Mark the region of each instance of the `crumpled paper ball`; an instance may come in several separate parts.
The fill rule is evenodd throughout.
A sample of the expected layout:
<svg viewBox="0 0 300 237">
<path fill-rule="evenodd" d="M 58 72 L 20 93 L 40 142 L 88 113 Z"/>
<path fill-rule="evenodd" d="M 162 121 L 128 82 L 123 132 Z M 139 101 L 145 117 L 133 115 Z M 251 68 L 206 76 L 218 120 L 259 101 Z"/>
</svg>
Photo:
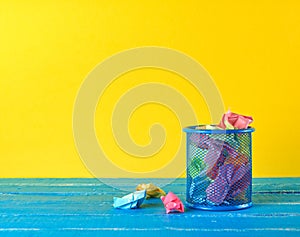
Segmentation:
<svg viewBox="0 0 300 237">
<path fill-rule="evenodd" d="M 166 211 L 167 214 L 173 212 L 184 212 L 184 206 L 180 199 L 173 193 L 171 192 L 169 192 L 166 196 L 162 196 L 161 199 L 165 207 Z"/>
<path fill-rule="evenodd" d="M 146 199 L 153 198 L 161 198 L 159 197 L 164 196 L 167 194 L 164 191 L 155 185 L 151 183 L 147 184 L 139 184 L 136 188 L 136 190 L 146 190 Z"/>
</svg>

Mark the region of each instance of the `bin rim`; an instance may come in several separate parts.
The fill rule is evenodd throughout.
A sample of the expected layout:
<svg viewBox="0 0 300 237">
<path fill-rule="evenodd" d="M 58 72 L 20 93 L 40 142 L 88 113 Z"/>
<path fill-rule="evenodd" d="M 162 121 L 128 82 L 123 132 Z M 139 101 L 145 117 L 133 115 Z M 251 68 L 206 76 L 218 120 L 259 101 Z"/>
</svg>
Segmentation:
<svg viewBox="0 0 300 237">
<path fill-rule="evenodd" d="M 249 126 L 248 128 L 244 129 L 215 129 L 217 130 L 211 129 L 196 129 L 196 127 L 203 126 L 205 125 L 196 125 L 194 126 L 190 126 L 183 128 L 183 131 L 187 133 L 192 133 L 209 134 L 229 134 L 246 133 L 251 133 L 255 131 L 255 129 L 254 128 Z M 217 126 L 215 125 L 210 125 L 213 126 Z"/>
</svg>

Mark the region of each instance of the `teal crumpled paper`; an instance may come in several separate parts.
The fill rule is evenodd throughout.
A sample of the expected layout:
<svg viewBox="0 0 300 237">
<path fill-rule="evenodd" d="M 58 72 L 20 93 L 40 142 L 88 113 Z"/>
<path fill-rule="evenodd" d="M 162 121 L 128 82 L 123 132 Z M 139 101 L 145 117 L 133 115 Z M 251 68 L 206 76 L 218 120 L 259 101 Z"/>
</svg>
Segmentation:
<svg viewBox="0 0 300 237">
<path fill-rule="evenodd" d="M 146 196 L 146 190 L 142 190 L 140 191 L 136 191 L 120 198 L 118 197 L 114 197 L 113 200 L 114 201 L 113 206 L 114 208 L 123 209 L 135 209 L 140 207 L 144 200 Z"/>
</svg>

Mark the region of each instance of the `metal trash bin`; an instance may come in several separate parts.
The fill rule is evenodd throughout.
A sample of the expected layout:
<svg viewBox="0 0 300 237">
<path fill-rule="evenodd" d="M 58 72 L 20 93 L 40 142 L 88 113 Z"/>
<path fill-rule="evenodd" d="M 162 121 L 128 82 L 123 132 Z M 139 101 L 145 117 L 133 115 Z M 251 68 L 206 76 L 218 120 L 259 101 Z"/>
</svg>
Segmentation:
<svg viewBox="0 0 300 237">
<path fill-rule="evenodd" d="M 218 129 L 201 129 L 201 126 L 191 126 L 183 129 L 186 134 L 186 169 L 187 173 L 186 184 L 186 202 L 187 206 L 198 209 L 218 211 L 237 210 L 247 208 L 252 206 L 252 134 L 255 128 L 222 130 Z"/>
</svg>

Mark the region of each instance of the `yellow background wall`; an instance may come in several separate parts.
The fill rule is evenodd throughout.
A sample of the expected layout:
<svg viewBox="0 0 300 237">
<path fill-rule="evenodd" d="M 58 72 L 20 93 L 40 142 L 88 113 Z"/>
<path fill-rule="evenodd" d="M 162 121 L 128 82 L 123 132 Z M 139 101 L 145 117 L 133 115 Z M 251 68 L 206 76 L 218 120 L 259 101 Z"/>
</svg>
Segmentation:
<svg viewBox="0 0 300 237">
<path fill-rule="evenodd" d="M 254 116 L 254 125 L 253 176 L 258 177 L 287 176 L 299 176 L 300 143 L 298 134 L 300 125 L 299 107 L 300 45 L 300 5 L 299 1 L 184 1 L 68 1 L 10 1 L 0 0 L 0 177 L 92 177 L 84 167 L 75 148 L 72 131 L 72 111 L 77 92 L 86 75 L 100 62 L 111 55 L 126 49 L 149 45 L 173 48 L 191 56 L 203 65 L 212 76 L 222 95 L 225 106 L 233 111 Z M 145 78 L 150 76 L 144 71 Z"/>
</svg>

